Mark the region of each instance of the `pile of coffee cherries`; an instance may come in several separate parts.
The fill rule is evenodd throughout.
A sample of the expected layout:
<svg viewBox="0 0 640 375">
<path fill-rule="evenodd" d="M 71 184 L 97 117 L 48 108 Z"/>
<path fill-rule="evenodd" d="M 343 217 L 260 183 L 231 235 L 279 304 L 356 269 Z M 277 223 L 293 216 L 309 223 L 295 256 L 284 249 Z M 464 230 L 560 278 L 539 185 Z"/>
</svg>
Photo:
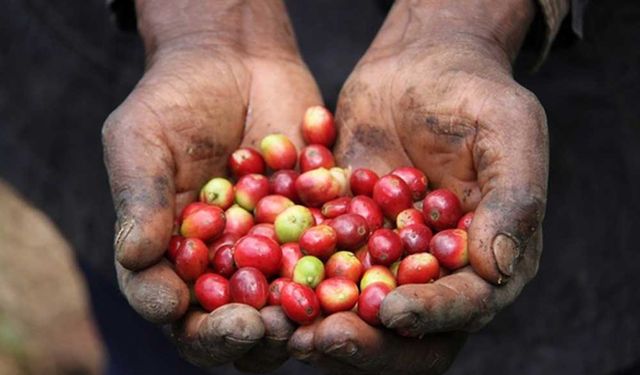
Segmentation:
<svg viewBox="0 0 640 375">
<path fill-rule="evenodd" d="M 260 142 L 260 152 L 249 147 L 237 149 L 229 156 L 229 169 L 234 178 L 214 177 L 202 187 L 198 202 L 189 204 L 177 219 L 176 234 L 172 237 L 166 254 L 180 277 L 191 286 L 197 303 L 208 312 L 231 302 L 246 304 L 258 309 L 266 305 L 279 305 L 290 319 L 302 325 L 311 323 L 320 315 L 355 309 L 362 319 L 372 325 L 379 325 L 378 311 L 384 297 L 398 285 L 430 282 L 468 264 L 467 231 L 474 213 L 463 213 L 459 199 L 451 191 L 439 189 L 428 192 L 428 182 L 424 173 L 414 167 L 400 167 L 381 177 L 371 170 L 363 168 L 352 170 L 337 167 L 330 148 L 335 140 L 336 131 L 332 114 L 324 107 L 311 107 L 306 112 L 301 125 L 302 134 L 308 145 L 298 153 L 293 143 L 283 134 L 268 135 Z"/>
</svg>

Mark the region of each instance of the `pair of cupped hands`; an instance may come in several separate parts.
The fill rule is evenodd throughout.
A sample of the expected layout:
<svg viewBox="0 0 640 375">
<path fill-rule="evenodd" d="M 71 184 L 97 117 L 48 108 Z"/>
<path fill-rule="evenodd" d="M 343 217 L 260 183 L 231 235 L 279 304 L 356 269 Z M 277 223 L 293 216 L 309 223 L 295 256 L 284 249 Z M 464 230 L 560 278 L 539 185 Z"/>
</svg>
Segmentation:
<svg viewBox="0 0 640 375">
<path fill-rule="evenodd" d="M 298 126 L 307 107 L 324 104 L 317 86 L 300 56 L 285 7 L 281 2 L 221 1 L 137 1 L 138 26 L 147 51 L 147 71 L 128 98 L 108 117 L 103 130 L 105 156 L 117 217 L 115 247 L 119 286 L 133 308 L 147 320 L 163 325 L 186 360 L 203 367 L 234 363 L 240 370 L 264 372 L 276 369 L 291 356 L 334 373 L 376 373 L 438 374 L 447 370 L 469 333 L 478 330 L 516 298 L 526 283 L 536 275 L 542 245 L 540 224 L 545 210 L 548 162 L 546 118 L 536 97 L 513 80 L 510 68 L 535 11 L 529 0 L 459 2 L 455 1 L 397 1 L 372 44 L 345 83 L 337 104 L 336 119 L 339 135 L 334 151 L 339 166 L 366 167 L 384 175 L 394 167 L 412 165 L 424 171 L 433 187 L 445 187 L 457 193 L 465 210 L 476 210 L 469 232 L 470 266 L 429 284 L 400 286 L 385 298 L 379 314 L 385 328 L 370 327 L 353 312 L 336 313 L 303 327 L 294 326 L 277 306 L 268 306 L 259 311 L 242 304 L 228 304 L 210 313 L 189 305 L 189 289 L 163 257 L 178 212 L 195 199 L 200 188 L 211 176 L 225 176 L 227 156 L 240 146 L 254 146 L 269 133 L 285 133 L 299 148 L 303 145 Z"/>
</svg>

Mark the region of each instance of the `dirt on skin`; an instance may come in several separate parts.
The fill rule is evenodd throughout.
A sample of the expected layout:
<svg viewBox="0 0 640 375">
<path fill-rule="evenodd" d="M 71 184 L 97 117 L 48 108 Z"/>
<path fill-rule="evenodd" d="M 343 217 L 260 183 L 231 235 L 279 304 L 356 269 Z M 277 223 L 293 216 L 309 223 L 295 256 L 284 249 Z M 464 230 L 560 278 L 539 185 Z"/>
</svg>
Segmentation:
<svg viewBox="0 0 640 375">
<path fill-rule="evenodd" d="M 52 374 L 101 374 L 105 358 L 105 352 L 89 309 L 87 292 L 74 260 L 72 250 L 47 217 L 26 202 L 0 179 L 0 374 L 7 375 Z"/>
</svg>

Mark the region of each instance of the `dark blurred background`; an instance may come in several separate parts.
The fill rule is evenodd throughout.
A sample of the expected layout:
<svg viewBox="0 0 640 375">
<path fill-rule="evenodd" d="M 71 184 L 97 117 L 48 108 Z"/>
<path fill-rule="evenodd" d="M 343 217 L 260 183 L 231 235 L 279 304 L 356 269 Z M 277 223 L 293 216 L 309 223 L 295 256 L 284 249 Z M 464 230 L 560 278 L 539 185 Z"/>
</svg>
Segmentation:
<svg viewBox="0 0 640 375">
<path fill-rule="evenodd" d="M 578 40 L 566 26 L 543 67 L 536 73 L 517 72 L 518 80 L 537 95 L 547 111 L 551 142 L 551 159 L 548 209 L 544 225 L 545 247 L 539 274 L 513 306 L 502 312 L 487 328 L 472 336 L 449 373 L 454 374 L 640 374 L 640 249 L 635 242 L 640 218 L 640 20 L 640 3 L 636 0 L 612 2 L 592 1 L 585 11 L 584 40 Z M 113 272 L 112 243 L 114 215 L 102 158 L 100 131 L 103 120 L 124 99 L 143 72 L 143 50 L 137 35 L 117 30 L 103 1 L 52 2 L 41 0 L 5 0 L 0 17 L 0 178 L 5 179 L 54 221 L 74 248 L 91 293 L 93 311 L 110 358 L 108 374 L 203 374 L 180 359 L 158 329 L 139 318 L 117 291 Z M 329 107 L 334 107 L 339 88 L 385 18 L 384 9 L 372 1 L 287 1 L 305 59 L 319 82 Z M 292 363 L 278 373 L 312 370 Z"/>
</svg>

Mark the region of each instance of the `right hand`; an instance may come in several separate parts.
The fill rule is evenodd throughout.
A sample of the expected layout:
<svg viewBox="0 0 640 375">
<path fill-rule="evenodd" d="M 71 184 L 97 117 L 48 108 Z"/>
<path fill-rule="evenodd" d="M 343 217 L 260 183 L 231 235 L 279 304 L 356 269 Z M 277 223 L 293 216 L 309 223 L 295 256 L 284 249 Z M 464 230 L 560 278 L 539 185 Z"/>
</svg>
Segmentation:
<svg viewBox="0 0 640 375">
<path fill-rule="evenodd" d="M 294 356 L 336 373 L 355 374 L 442 374 L 455 358 L 467 334 L 483 327 L 498 313 L 516 299 L 524 287 L 536 274 L 542 249 L 541 222 L 545 209 L 548 160 L 546 120 L 543 109 L 533 95 L 513 80 L 510 67 L 533 17 L 534 5 L 526 0 L 496 2 L 491 0 L 466 2 L 397 0 L 373 44 L 344 85 L 336 112 L 339 135 L 334 151 L 338 164 L 350 168 L 368 167 L 382 175 L 399 166 L 413 165 L 425 172 L 432 187 L 446 188 L 458 194 L 466 211 L 476 210 L 469 232 L 469 259 L 472 264 L 432 283 L 401 285 L 386 296 L 378 316 L 385 327 L 419 339 L 397 336 L 391 330 L 372 328 L 351 311 L 334 314 L 315 324 L 299 328 L 288 343 Z"/>
<path fill-rule="evenodd" d="M 231 304 L 209 313 L 197 308 L 189 308 L 189 289 L 163 257 L 174 225 L 174 219 L 185 205 L 195 200 L 201 186 L 211 177 L 225 175 L 228 155 L 241 145 L 256 146 L 262 137 L 276 130 L 289 136 L 299 147 L 302 143 L 297 126 L 309 106 L 322 104 L 318 88 L 299 55 L 288 18 L 281 3 L 253 3 L 231 6 L 202 2 L 183 8 L 181 12 L 196 12 L 188 20 L 196 22 L 208 14 L 215 16 L 202 31 L 194 31 L 192 24 L 183 32 L 175 31 L 177 21 L 168 9 L 174 2 L 138 1 L 139 27 L 147 51 L 147 70 L 131 94 L 106 120 L 103 130 L 104 155 L 117 216 L 115 241 L 116 263 L 119 286 L 130 304 L 145 319 L 158 324 L 164 324 L 187 360 L 200 366 L 213 366 L 233 362 L 244 370 L 266 371 L 276 368 L 287 359 L 286 343 L 294 328 L 278 307 L 267 307 L 259 311 L 245 305 Z M 257 26 L 254 32 L 239 29 L 243 25 Z M 270 11 L 270 18 L 253 18 Z M 214 12 L 208 7 L 222 7 Z"/>
</svg>

